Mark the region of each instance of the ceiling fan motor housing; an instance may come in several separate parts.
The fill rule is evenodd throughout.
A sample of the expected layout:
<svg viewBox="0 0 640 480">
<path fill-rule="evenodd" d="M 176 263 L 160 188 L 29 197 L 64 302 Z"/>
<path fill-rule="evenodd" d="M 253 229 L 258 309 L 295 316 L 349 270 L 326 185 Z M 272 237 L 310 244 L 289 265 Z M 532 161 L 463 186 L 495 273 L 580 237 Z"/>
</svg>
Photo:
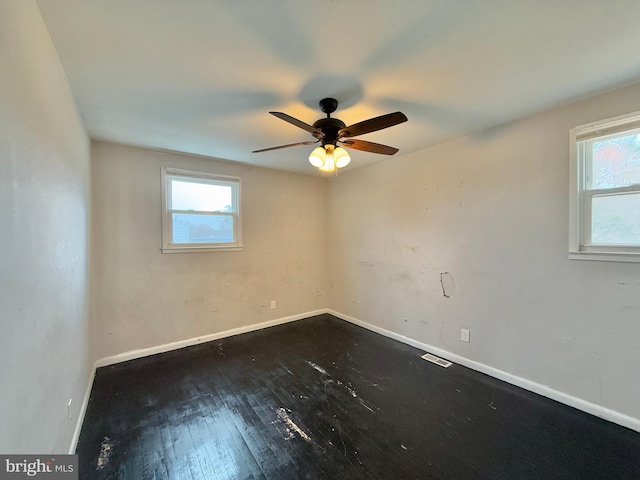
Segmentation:
<svg viewBox="0 0 640 480">
<path fill-rule="evenodd" d="M 338 139 L 338 134 L 339 130 L 345 128 L 346 126 L 344 122 L 336 118 L 328 118 L 330 117 L 320 119 L 313 123 L 313 127 L 321 130 L 322 134 L 316 133 L 313 134 L 314 137 L 322 140 L 322 145 L 329 144 L 335 145 Z"/>
</svg>

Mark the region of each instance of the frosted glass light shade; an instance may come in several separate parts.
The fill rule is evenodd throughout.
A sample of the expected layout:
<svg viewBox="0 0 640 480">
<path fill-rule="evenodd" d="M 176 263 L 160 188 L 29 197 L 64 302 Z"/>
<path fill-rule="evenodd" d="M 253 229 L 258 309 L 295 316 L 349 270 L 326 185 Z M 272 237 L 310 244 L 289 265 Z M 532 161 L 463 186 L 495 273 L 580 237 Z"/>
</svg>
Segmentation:
<svg viewBox="0 0 640 480">
<path fill-rule="evenodd" d="M 336 147 L 333 153 L 333 157 L 337 168 L 342 168 L 346 166 L 350 163 L 351 159 L 347 151 L 341 147 Z"/>
<path fill-rule="evenodd" d="M 312 152 L 309 157 L 309 162 L 315 167 L 320 168 L 324 165 L 326 157 L 327 156 L 324 147 L 316 147 Z"/>
<path fill-rule="evenodd" d="M 320 170 L 326 172 L 333 172 L 335 169 L 335 164 L 334 159 L 332 154 L 328 154 L 324 163 L 321 167 L 319 167 Z"/>
</svg>

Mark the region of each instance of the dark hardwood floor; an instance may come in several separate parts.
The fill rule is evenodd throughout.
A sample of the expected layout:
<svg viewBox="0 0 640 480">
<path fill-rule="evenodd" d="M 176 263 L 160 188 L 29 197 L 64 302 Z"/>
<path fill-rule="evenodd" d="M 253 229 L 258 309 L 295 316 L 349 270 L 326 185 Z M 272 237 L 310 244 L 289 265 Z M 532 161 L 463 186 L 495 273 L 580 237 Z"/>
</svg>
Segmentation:
<svg viewBox="0 0 640 480">
<path fill-rule="evenodd" d="M 81 479 L 507 479 L 640 479 L 640 434 L 457 365 L 445 369 L 421 359 L 419 350 L 326 315 L 150 357 L 98 369 L 77 450 Z"/>
</svg>

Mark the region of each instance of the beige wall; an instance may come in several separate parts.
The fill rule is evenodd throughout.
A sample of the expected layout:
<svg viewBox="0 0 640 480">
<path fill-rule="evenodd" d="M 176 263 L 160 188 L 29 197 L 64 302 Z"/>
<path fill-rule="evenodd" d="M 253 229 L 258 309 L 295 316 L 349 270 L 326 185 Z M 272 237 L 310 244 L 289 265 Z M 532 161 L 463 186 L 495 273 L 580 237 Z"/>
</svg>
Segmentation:
<svg viewBox="0 0 640 480">
<path fill-rule="evenodd" d="M 70 442 L 93 360 L 141 348 L 151 347 L 328 307 L 389 330 L 639 419 L 640 385 L 635 380 L 640 367 L 637 343 L 640 333 L 640 264 L 568 261 L 568 130 L 575 125 L 640 109 L 640 86 L 629 87 L 366 168 L 344 172 L 329 180 L 195 157 L 98 142 L 93 142 L 90 179 L 89 145 L 58 59 L 36 5 L 30 0 L 0 0 L 0 248 L 0 307 L 0 452 L 65 452 Z M 160 170 L 162 165 L 242 177 L 244 251 L 188 254 L 160 254 Z M 92 186 L 91 323 L 87 323 L 89 195 Z M 440 274 L 449 271 L 456 281 L 452 298 L 443 297 Z M 460 327 L 471 329 L 471 344 L 459 342 Z M 67 401 L 73 397 L 71 419 L 67 419 Z M 274 298 L 278 309 L 268 308 Z"/>
<path fill-rule="evenodd" d="M 85 392 L 91 365 L 88 352 L 87 289 L 89 190 L 89 144 L 51 40 L 35 3 L 29 0 L 0 0 L 0 252 L 0 453 L 66 453 L 71 440 Z M 72 398 L 71 418 L 67 419 L 67 401 Z"/>
<path fill-rule="evenodd" d="M 324 308 L 327 303 L 326 211 L 326 184 L 322 179 L 205 158 L 150 150 L 94 141 L 92 145 L 93 230 L 92 235 L 93 257 L 92 338 L 98 358 L 187 339 Z M 161 254 L 161 188 L 160 173 L 163 166 L 241 177 L 242 184 L 243 252 Z M 270 300 L 277 300 L 277 309 L 270 309 Z"/>
<path fill-rule="evenodd" d="M 568 260 L 568 131 L 575 125 L 640 110 L 640 86 L 634 86 L 553 110 L 496 128 L 348 173 L 331 180 L 329 191 L 329 238 L 332 287 L 329 304 L 336 311 L 573 396 L 640 419 L 640 397 L 638 341 L 640 337 L 640 264 L 595 262 Z M 456 283 L 452 298 L 444 298 L 440 275 L 450 271 Z M 471 343 L 460 342 L 460 328 L 471 329 Z"/>
</svg>

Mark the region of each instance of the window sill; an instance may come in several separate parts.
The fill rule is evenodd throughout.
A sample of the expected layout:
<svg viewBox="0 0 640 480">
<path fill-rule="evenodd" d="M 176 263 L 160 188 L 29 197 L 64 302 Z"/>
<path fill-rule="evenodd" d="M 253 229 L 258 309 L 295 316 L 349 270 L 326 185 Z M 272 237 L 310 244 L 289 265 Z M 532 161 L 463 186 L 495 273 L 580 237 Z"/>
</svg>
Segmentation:
<svg viewBox="0 0 640 480">
<path fill-rule="evenodd" d="M 568 259 L 573 260 L 602 261 L 611 262 L 640 263 L 640 252 L 606 252 L 584 251 L 568 251 Z"/>
<path fill-rule="evenodd" d="M 222 247 L 182 247 L 162 248 L 161 251 L 164 254 L 187 253 L 205 253 L 227 251 L 242 251 L 244 247 L 240 246 L 224 246 Z"/>
</svg>

